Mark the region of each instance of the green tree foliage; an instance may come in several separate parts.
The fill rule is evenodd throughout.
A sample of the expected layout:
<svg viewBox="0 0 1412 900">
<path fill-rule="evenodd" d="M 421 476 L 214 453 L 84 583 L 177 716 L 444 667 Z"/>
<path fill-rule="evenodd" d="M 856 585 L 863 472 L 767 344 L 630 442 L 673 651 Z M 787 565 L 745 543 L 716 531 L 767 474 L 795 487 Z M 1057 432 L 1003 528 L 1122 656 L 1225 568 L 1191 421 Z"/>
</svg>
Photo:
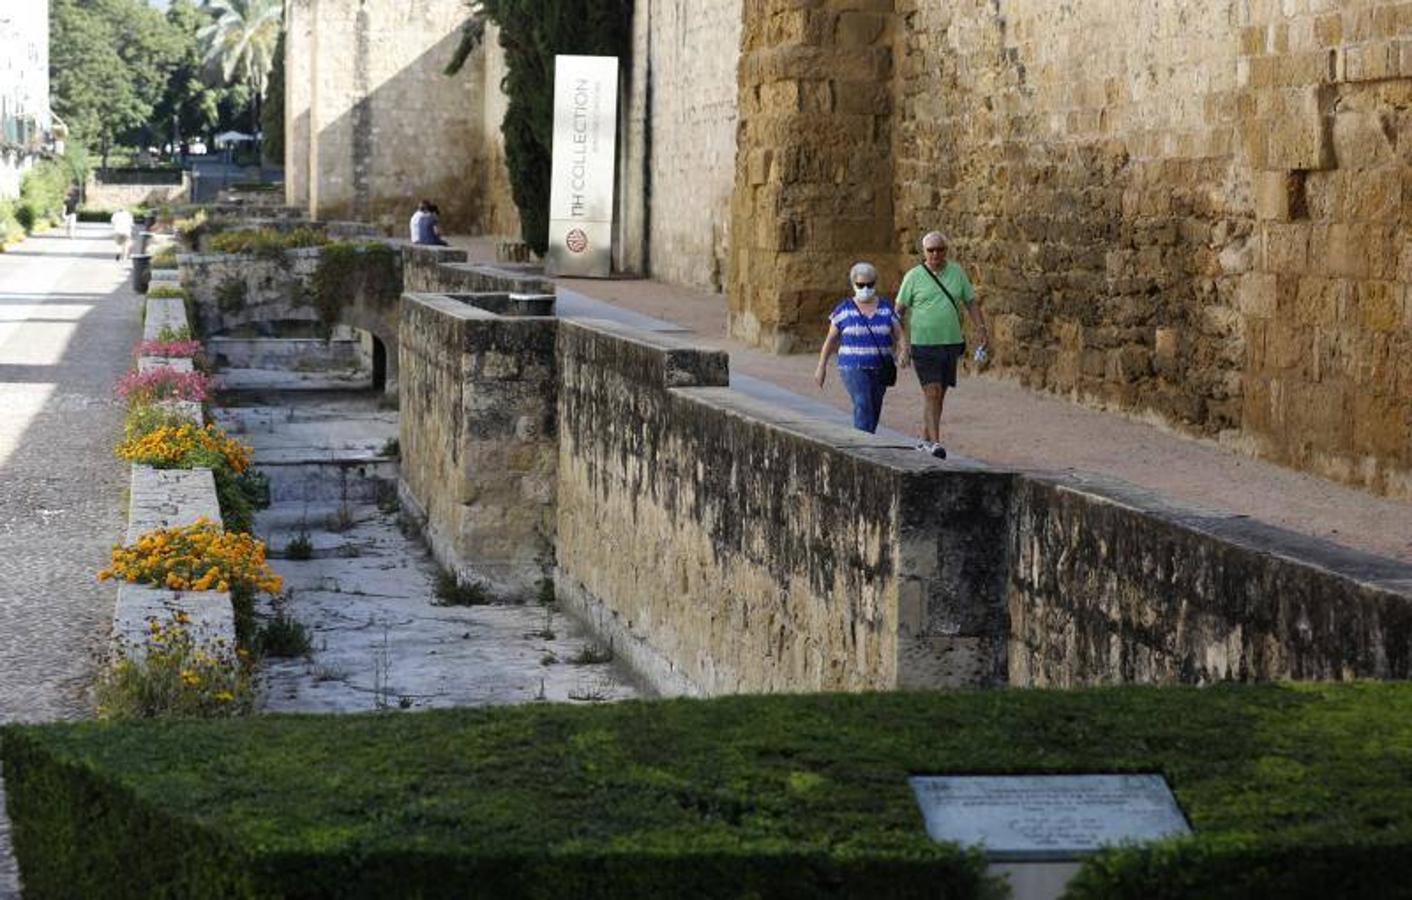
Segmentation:
<svg viewBox="0 0 1412 900">
<path fill-rule="evenodd" d="M 627 59 L 631 45 L 632 0 L 482 0 L 483 13 L 501 29 L 500 43 L 506 54 L 508 73 L 502 86 L 510 100 L 502 126 L 513 195 L 521 216 L 523 240 L 540 255 L 547 251 L 553 128 L 554 57 L 558 54 L 603 55 Z M 463 30 L 463 39 L 448 67 L 449 75 L 458 71 L 483 36 L 483 23 L 475 14 Z"/>
<path fill-rule="evenodd" d="M 175 124 L 178 140 L 219 129 L 222 124 L 221 105 L 229 91 L 204 76 L 204 59 L 196 37 L 198 30 L 211 22 L 210 14 L 198 8 L 192 0 L 172 0 L 166 16 L 168 22 L 180 39 L 180 52 L 161 99 L 155 108 L 152 126 L 161 137 L 160 143 L 173 138 L 171 131 Z"/>
<path fill-rule="evenodd" d="M 207 7 L 215 19 L 196 32 L 207 64 L 218 67 L 225 84 L 244 84 L 250 89 L 252 97 L 252 131 L 258 131 L 260 120 L 259 108 L 266 91 L 282 26 L 283 5 L 281 0 L 209 0 Z"/>
<path fill-rule="evenodd" d="M 284 125 L 285 101 L 285 33 L 281 31 L 275 47 L 273 63 L 268 82 L 266 98 L 261 114 L 261 129 L 263 133 L 263 159 L 274 165 L 283 165 L 285 140 Z"/>
<path fill-rule="evenodd" d="M 51 39 L 50 43 L 51 87 L 54 111 L 69 125 L 72 138 L 89 145 L 108 146 L 120 136 L 148 124 L 180 56 L 182 38 L 161 14 L 141 0 L 53 0 L 50 9 Z"/>
</svg>

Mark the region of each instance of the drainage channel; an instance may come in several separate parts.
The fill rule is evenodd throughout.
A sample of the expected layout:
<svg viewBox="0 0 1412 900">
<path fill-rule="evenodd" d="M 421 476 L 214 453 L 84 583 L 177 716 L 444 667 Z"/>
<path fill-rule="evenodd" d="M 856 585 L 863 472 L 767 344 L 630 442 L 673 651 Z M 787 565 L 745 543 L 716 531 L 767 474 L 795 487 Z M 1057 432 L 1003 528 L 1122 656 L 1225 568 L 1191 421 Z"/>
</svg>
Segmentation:
<svg viewBox="0 0 1412 900">
<path fill-rule="evenodd" d="M 225 369 L 218 377 L 223 405 L 213 411 L 217 424 L 255 449 L 255 466 L 270 479 L 271 506 L 256 515 L 256 532 L 267 544 L 273 567 L 284 578 L 284 595 L 262 600 L 256 616 L 263 625 L 279 616 L 299 623 L 308 638 L 308 651 L 289 659 L 266 656 L 260 667 L 260 709 L 270 712 L 340 712 L 508 704 L 540 700 L 594 702 L 619 700 L 639 695 L 628 675 L 578 622 L 531 597 L 523 604 L 449 605 L 438 598 L 438 568 L 417 536 L 406 534 L 396 505 L 398 413 L 346 371 L 318 377 L 319 360 L 307 346 L 303 358 L 292 347 L 278 355 L 281 368 L 295 359 L 299 369 Z"/>
</svg>

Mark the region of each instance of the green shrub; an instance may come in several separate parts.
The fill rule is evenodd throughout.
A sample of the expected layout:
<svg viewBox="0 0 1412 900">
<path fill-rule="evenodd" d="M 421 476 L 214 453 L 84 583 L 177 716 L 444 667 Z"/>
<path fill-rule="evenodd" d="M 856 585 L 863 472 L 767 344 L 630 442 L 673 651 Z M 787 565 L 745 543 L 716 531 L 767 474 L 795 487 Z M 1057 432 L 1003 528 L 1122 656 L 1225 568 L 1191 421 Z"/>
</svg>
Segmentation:
<svg viewBox="0 0 1412 900">
<path fill-rule="evenodd" d="M 212 235 L 206 243 L 206 250 L 215 253 L 250 254 L 265 258 L 284 261 L 286 250 L 322 246 L 329 243 L 329 237 L 321 231 L 303 225 L 287 231 L 271 228 L 265 228 L 227 231 Z"/>
<path fill-rule="evenodd" d="M 402 287 L 401 253 L 392 246 L 375 241 L 361 242 L 340 242 L 327 243 L 322 249 L 317 266 L 311 280 L 311 297 L 323 323 L 330 326 L 338 322 L 340 311 L 356 296 L 361 295 L 380 307 L 399 300 Z"/>
<path fill-rule="evenodd" d="M 114 213 L 113 210 L 90 208 L 80 208 L 76 214 L 78 222 L 96 224 L 109 224 Z"/>
<path fill-rule="evenodd" d="M 504 49 L 508 71 L 503 84 L 509 103 L 501 126 L 514 200 L 521 216 L 523 240 L 540 256 L 547 250 L 553 129 L 553 92 L 556 54 L 607 55 L 627 60 L 631 47 L 632 0 L 484 0 L 485 13 L 501 28 L 500 43 Z M 468 47 L 480 41 L 479 23 L 473 20 L 464 32 L 464 39 L 447 71 L 455 72 L 469 55 Z"/>
<path fill-rule="evenodd" d="M 157 284 L 150 287 L 147 296 L 150 299 L 186 299 L 187 293 L 183 288 L 167 285 Z"/>
<path fill-rule="evenodd" d="M 727 697 L 578 707 L 554 704 L 387 715 L 271 717 L 241 720 L 10 725 L 0 736 L 15 848 L 29 896 L 436 897 L 986 897 L 981 858 L 929 840 L 908 776 L 953 773 L 1161 772 L 1169 782 L 1195 833 L 1142 848 L 1116 849 L 1086 859 L 1069 896 L 1087 898 L 1409 897 L 1412 887 L 1412 685 L 1404 684 L 1288 685 Z"/>
<path fill-rule="evenodd" d="M 152 269 L 164 269 L 169 270 L 178 268 L 177 249 L 175 246 L 168 246 L 156 254 L 151 257 L 150 265 Z"/>
<path fill-rule="evenodd" d="M 32 232 L 38 227 L 62 223 L 64 200 L 70 184 L 70 177 L 66 166 L 61 161 L 45 159 L 35 164 L 22 178 L 20 198 L 16 208 L 16 218 L 27 232 Z"/>
<path fill-rule="evenodd" d="M 9 201 L 0 200 L 0 248 L 10 243 L 17 242 L 25 237 L 25 229 L 16 216 L 16 210 L 14 204 Z"/>
</svg>

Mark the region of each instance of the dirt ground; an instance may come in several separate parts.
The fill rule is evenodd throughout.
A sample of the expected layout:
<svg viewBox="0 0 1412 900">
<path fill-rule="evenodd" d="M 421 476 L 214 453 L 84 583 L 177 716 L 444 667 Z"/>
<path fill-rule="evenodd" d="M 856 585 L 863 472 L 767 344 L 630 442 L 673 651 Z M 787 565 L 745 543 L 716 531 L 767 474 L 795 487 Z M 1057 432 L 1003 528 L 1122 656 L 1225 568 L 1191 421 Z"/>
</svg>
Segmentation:
<svg viewBox="0 0 1412 900">
<path fill-rule="evenodd" d="M 1320 538 L 1357 550 L 1412 563 L 1412 503 L 1384 498 L 1235 453 L 1207 440 L 1196 439 L 1129 416 L 1087 408 L 1064 398 L 1032 391 L 1002 377 L 963 373 L 958 387 L 948 393 L 942 425 L 943 443 L 949 452 L 1000 467 L 1094 473 L 1134 484 L 1189 507 L 1250 518 L 1297 533 Z M 847 411 L 850 401 L 833 371 L 823 392 L 813 384 L 814 354 L 776 356 L 726 338 L 726 301 L 723 296 L 645 280 L 562 279 L 566 288 L 631 311 L 679 324 L 704 346 L 729 351 L 732 369 Z M 882 425 L 909 434 L 920 433 L 921 395 L 913 374 L 905 369 L 885 400 Z M 472 260 L 493 261 L 493 246 L 486 241 L 465 238 L 451 241 L 470 252 Z"/>
</svg>

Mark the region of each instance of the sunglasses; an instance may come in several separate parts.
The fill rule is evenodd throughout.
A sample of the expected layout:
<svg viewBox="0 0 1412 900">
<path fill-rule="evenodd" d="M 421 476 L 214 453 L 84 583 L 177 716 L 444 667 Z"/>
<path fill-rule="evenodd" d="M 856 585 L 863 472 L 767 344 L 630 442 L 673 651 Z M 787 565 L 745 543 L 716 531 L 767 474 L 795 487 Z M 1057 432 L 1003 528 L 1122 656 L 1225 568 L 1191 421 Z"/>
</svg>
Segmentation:
<svg viewBox="0 0 1412 900">
<path fill-rule="evenodd" d="M 875 283 L 873 282 L 863 282 L 861 283 L 855 282 L 854 285 L 857 288 L 861 289 L 874 287 Z"/>
<path fill-rule="evenodd" d="M 944 252 L 948 249 L 945 245 L 940 247 L 935 247 L 925 248 L 926 253 L 937 253 Z"/>
</svg>

